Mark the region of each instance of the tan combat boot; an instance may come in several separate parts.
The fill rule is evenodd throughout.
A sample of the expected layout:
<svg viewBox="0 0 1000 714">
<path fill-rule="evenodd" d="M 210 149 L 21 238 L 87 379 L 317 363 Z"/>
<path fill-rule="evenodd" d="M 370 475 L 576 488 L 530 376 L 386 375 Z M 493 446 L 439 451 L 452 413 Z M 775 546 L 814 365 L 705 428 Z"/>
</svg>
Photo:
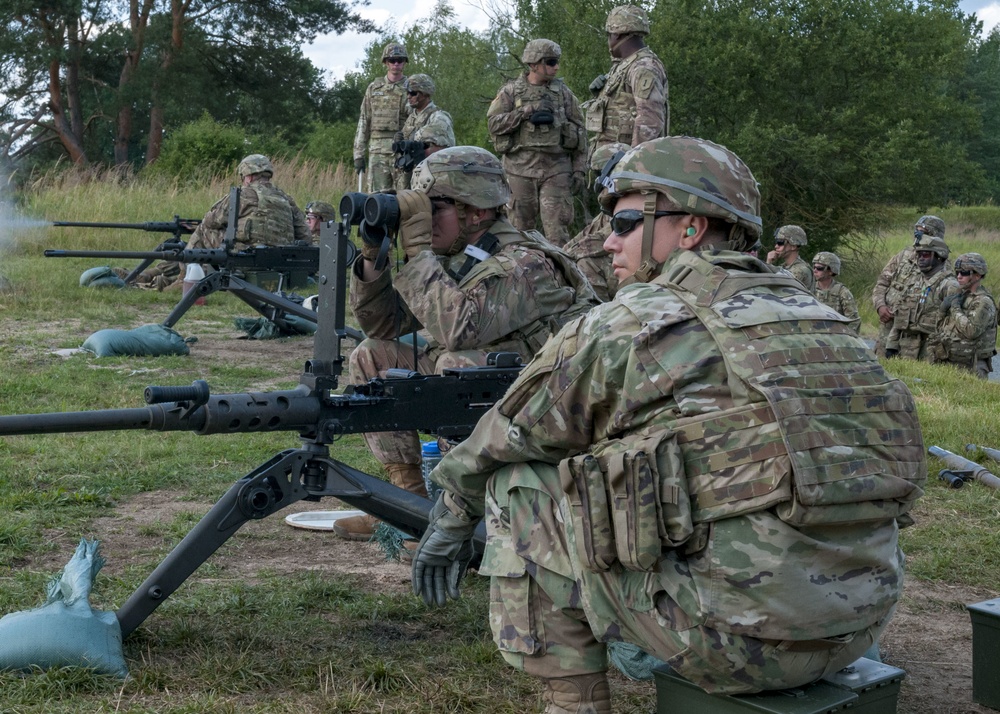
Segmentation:
<svg viewBox="0 0 1000 714">
<path fill-rule="evenodd" d="M 333 530 L 336 535 L 344 539 L 356 541 L 366 541 L 370 540 L 381 521 L 373 516 L 366 514 L 338 520 L 333 524 Z M 394 463 L 384 465 L 391 483 L 396 486 L 425 497 L 427 493 L 419 464 L 398 464 Z"/>
<path fill-rule="evenodd" d="M 542 697 L 546 707 L 543 714 L 612 714 L 609 684 L 605 672 L 590 674 L 570 677 L 545 679 L 546 687 Z"/>
</svg>

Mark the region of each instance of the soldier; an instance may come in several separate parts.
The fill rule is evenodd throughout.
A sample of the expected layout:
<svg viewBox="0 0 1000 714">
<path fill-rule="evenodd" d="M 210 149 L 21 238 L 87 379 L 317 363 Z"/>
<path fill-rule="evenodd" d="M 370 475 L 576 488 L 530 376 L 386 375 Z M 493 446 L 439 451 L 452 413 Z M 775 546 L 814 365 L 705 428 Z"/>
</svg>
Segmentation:
<svg viewBox="0 0 1000 714">
<path fill-rule="evenodd" d="M 354 163 L 357 174 L 368 173 L 367 192 L 385 191 L 393 189 L 393 157 L 392 144 L 395 136 L 402 128 L 408 113 L 404 70 L 408 60 L 407 52 L 401 44 L 393 42 L 385 46 L 382 55 L 382 62 L 387 68 L 386 76 L 378 78 L 368 85 L 362 103 L 353 148 Z M 365 157 L 366 151 L 369 157 L 367 163 Z"/>
<path fill-rule="evenodd" d="M 415 190 L 398 193 L 401 221 L 399 238 L 408 259 L 392 280 L 388 270 L 376 271 L 373 247 L 366 245 L 354 265 L 350 296 L 352 311 L 368 337 L 351 353 L 350 374 L 354 383 L 362 383 L 392 367 L 402 367 L 430 375 L 449 367 L 483 365 L 490 351 L 518 352 L 526 361 L 566 322 L 588 310 L 599 301 L 573 261 L 534 232 L 523 233 L 515 229 L 502 214 L 511 192 L 498 158 L 480 147 L 460 146 L 437 151 L 416 167 L 412 181 Z M 386 469 L 393 485 L 426 496 L 420 465 L 420 446 L 416 432 L 378 432 L 364 435 L 370 449 Z M 368 540 L 378 522 L 368 515 L 337 521 L 334 533 L 350 540 Z M 397 339 L 419 329 L 416 350 L 412 338 L 404 345 Z"/>
<path fill-rule="evenodd" d="M 564 247 L 564 251 L 576 260 L 577 265 L 588 279 L 602 302 L 610 301 L 614 296 L 618 286 L 618 280 L 614 274 L 610 253 L 604 249 L 604 243 L 611 233 L 610 216 L 600 211 L 592 222 L 586 226 Z M 625 144 L 615 142 L 604 145 L 591 154 L 590 168 L 598 175 L 608 162 L 617 154 L 627 152 L 631 147 Z M 594 189 L 599 193 L 602 189 L 598 181 Z"/>
<path fill-rule="evenodd" d="M 930 358 L 928 338 L 936 334 L 940 323 L 942 302 L 947 295 L 958 291 L 958 283 L 945 268 L 950 250 L 941 238 L 922 235 L 915 247 L 918 272 L 912 275 L 908 281 L 900 285 L 900 297 L 894 311 L 893 324 L 886 342 L 885 356 L 889 358 L 900 357 L 918 360 Z"/>
<path fill-rule="evenodd" d="M 337 212 L 331 204 L 320 201 L 311 201 L 306 206 L 306 221 L 313 243 L 317 243 L 319 238 L 322 223 L 338 219 Z"/>
<path fill-rule="evenodd" d="M 545 39 L 535 39 L 526 44 L 521 60 L 529 69 L 503 85 L 488 109 L 487 120 L 491 140 L 502 159 L 511 187 L 510 220 L 520 230 L 534 230 L 539 219 L 546 239 L 559 246 L 565 245 L 570 237 L 568 229 L 574 218 L 572 195 L 582 193 L 586 183 L 586 133 L 579 102 L 570 89 L 557 77 L 562 49 L 556 43 Z"/>
<path fill-rule="evenodd" d="M 819 301 L 835 310 L 850 320 L 850 325 L 855 331 L 860 333 L 861 320 L 854 296 L 847 287 L 835 279 L 841 272 L 841 262 L 839 257 L 831 252 L 822 251 L 816 254 L 813 259 L 813 274 L 815 281 L 815 295 Z"/>
<path fill-rule="evenodd" d="M 490 624 L 502 655 L 512 665 L 544 680 L 546 713 L 610 713 L 606 642 L 625 641 L 666 662 L 683 677 L 710 692 L 731 693 L 799 686 L 841 669 L 872 646 L 901 594 L 903 567 L 897 531 L 926 479 L 926 464 L 914 400 L 903 383 L 888 376 L 845 318 L 820 303 L 795 280 L 742 253 L 761 232 L 758 187 L 746 164 L 722 146 L 690 137 L 664 137 L 633 148 L 615 166 L 601 204 L 613 211 L 610 247 L 621 286 L 616 298 L 571 323 L 548 342 L 469 438 L 447 453 L 431 477 L 444 488 L 412 561 L 413 588 L 428 604 L 459 597 L 458 581 L 471 556 L 473 528 L 485 514 L 488 541 L 479 572 L 492 576 Z"/>
<path fill-rule="evenodd" d="M 752 257 L 757 258 L 759 257 L 759 253 L 763 250 L 763 244 L 759 238 L 748 250 L 744 251 L 746 254 Z"/>
<path fill-rule="evenodd" d="M 945 225 L 943 220 L 933 215 L 924 215 L 915 223 L 913 244 L 898 253 L 890 259 L 877 279 L 872 295 L 872 300 L 879 317 L 880 325 L 875 347 L 876 354 L 881 357 L 885 356 L 886 341 L 892 328 L 895 311 L 907 284 L 914 280 L 919 272 L 916 259 L 915 247 L 923 236 L 927 235 L 945 240 Z M 946 262 L 944 268 L 946 272 L 950 272 L 950 265 Z"/>
<path fill-rule="evenodd" d="M 766 263 L 773 265 L 780 257 L 780 265 L 794 276 L 809 292 L 813 293 L 815 289 L 815 282 L 811 265 L 800 256 L 800 248 L 808 244 L 808 240 L 805 232 L 801 227 L 794 225 L 781 226 L 775 233 L 774 242 L 774 249 L 767 254 Z"/>
<path fill-rule="evenodd" d="M 644 37 L 651 31 L 646 11 L 636 5 L 622 5 L 611 10 L 606 21 L 607 42 L 613 61 L 609 72 L 596 78 L 589 87 L 595 98 L 586 102 L 583 108 L 586 114 L 586 128 L 590 135 L 589 145 L 591 153 L 605 143 L 619 142 L 634 146 L 645 141 L 669 134 L 668 84 L 664 66 L 654 52 L 645 45 Z"/>
<path fill-rule="evenodd" d="M 996 353 L 997 325 L 997 309 L 990 291 L 981 283 L 987 272 L 987 263 L 980 253 L 965 253 L 955 260 L 955 274 L 960 290 L 946 297 L 941 304 L 942 319 L 937 335 L 931 337 L 930 361 L 949 363 L 973 372 L 981 379 L 987 379 L 992 369 L 992 358 Z"/>
<path fill-rule="evenodd" d="M 409 189 L 413 167 L 428 155 L 443 148 L 455 146 L 455 139 L 452 118 L 447 112 L 439 108 L 431 99 L 435 91 L 435 86 L 431 78 L 425 74 L 416 74 L 405 80 L 410 111 L 401 131 L 396 135 L 396 142 L 417 142 L 423 146 L 418 153 L 419 158 L 414 161 L 416 154 L 395 152 L 396 157 L 393 168 L 395 188 L 399 191 Z"/>
<path fill-rule="evenodd" d="M 275 170 L 269 158 L 260 154 L 252 154 L 244 158 L 237 167 L 241 182 L 237 227 L 232 250 L 240 250 L 259 245 L 276 246 L 294 244 L 310 245 L 312 239 L 305 215 L 292 198 L 270 182 Z M 209 209 L 187 243 L 189 249 L 222 247 L 229 221 L 229 194 L 227 193 Z M 175 288 L 183 281 L 184 268 L 178 263 L 169 260 L 141 273 L 136 280 L 136 286 L 163 290 Z"/>
</svg>

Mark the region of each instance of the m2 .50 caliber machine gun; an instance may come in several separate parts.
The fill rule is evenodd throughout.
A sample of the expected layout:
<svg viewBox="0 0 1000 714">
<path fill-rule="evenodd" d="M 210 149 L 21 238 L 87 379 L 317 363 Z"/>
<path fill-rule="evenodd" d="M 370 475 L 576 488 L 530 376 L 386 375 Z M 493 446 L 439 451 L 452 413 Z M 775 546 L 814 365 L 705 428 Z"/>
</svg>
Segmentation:
<svg viewBox="0 0 1000 714">
<path fill-rule="evenodd" d="M 147 387 L 144 395 L 147 406 L 139 408 L 9 416 L 0 416 L 0 435 L 14 435 L 137 429 L 160 431 L 191 430 L 201 435 L 283 431 L 298 432 L 302 445 L 281 452 L 238 480 L 116 612 L 123 636 L 130 634 L 170 595 L 248 520 L 264 518 L 298 501 L 333 496 L 412 535 L 420 536 L 427 526 L 431 502 L 345 464 L 331 456 L 329 446 L 342 434 L 413 429 L 455 439 L 470 434 L 479 418 L 499 400 L 520 371 L 520 360 L 512 354 L 491 355 L 490 366 L 446 371 L 443 375 L 422 375 L 405 370 L 336 392 L 343 365 L 342 340 L 349 335 L 345 324 L 349 218 L 339 222 L 326 224 L 321 230 L 318 321 L 313 358 L 306 363 L 297 388 L 282 391 L 213 395 L 202 380 L 188 386 Z M 480 549 L 484 541 L 484 530 L 476 534 Z"/>
<path fill-rule="evenodd" d="M 126 283 L 154 260 L 175 261 L 184 264 L 196 263 L 214 268 L 186 293 L 161 324 L 166 327 L 173 327 L 198 299 L 219 291 L 230 292 L 286 332 L 294 334 L 298 331 L 287 322 L 286 315 L 293 315 L 313 323 L 317 322 L 316 312 L 285 296 L 282 289 L 285 276 L 305 276 L 315 274 L 319 268 L 320 247 L 307 245 L 258 246 L 242 250 L 234 250 L 239 209 L 239 189 L 235 187 L 230 192 L 227 228 L 223 247 L 188 249 L 184 242 L 163 243 L 154 251 L 100 251 L 44 250 L 45 257 L 74 257 L 140 259 L 142 263 L 126 277 Z M 247 279 L 251 274 L 272 273 L 280 275 L 277 291 L 266 290 Z M 348 262 L 352 261 L 356 251 L 353 244 L 348 243 Z"/>
</svg>

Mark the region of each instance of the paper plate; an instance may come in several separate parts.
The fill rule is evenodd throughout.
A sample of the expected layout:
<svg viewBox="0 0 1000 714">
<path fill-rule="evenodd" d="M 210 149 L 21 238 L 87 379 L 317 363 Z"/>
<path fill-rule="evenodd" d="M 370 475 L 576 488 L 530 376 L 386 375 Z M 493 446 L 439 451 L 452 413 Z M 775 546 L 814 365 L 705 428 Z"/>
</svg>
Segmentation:
<svg viewBox="0 0 1000 714">
<path fill-rule="evenodd" d="M 338 519 L 364 515 L 364 511 L 358 510 L 338 510 L 336 511 L 314 511 L 302 512 L 286 516 L 285 521 L 288 525 L 299 528 L 313 530 L 329 531 L 333 529 L 333 524 Z"/>
</svg>

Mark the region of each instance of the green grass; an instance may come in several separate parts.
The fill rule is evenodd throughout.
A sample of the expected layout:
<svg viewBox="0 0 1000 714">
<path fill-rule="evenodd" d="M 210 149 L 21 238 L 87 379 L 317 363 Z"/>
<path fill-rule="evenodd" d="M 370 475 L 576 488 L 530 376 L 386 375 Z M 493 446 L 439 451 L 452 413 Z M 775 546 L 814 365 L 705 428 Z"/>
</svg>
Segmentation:
<svg viewBox="0 0 1000 714">
<path fill-rule="evenodd" d="M 410 595 L 387 592 L 360 576 L 326 577 L 309 569 L 310 552 L 303 551 L 301 570 L 291 574 L 264 567 L 249 579 L 210 560 L 124 643 L 130 678 L 124 682 L 71 668 L 29 674 L 0 673 L 0 711 L 20 714 L 181 713 L 487 712 L 505 714 L 539 711 L 537 682 L 506 667 L 493 646 L 487 622 L 488 596 L 486 579 L 471 577 L 464 583 L 463 598 L 443 609 L 428 609 Z M 138 431 L 0 438 L 0 613 L 38 606 L 47 580 L 68 558 L 79 537 L 94 532 L 96 520 L 117 515 L 138 541 L 126 567 L 101 571 L 93 597 L 94 607 L 111 611 L 127 598 L 201 515 L 237 479 L 279 451 L 297 445 L 294 433 L 212 436 Z M 92 261 L 41 258 L 44 247 L 148 249 L 162 238 L 141 232 L 34 230 L 7 247 L 1 269 L 16 291 L 0 298 L 0 414 L 137 407 L 147 384 L 184 384 L 205 377 L 216 393 L 295 385 L 304 357 L 273 364 L 227 362 L 193 353 L 190 357 L 101 359 L 51 356 L 52 348 L 75 347 L 95 329 L 161 321 L 178 297 L 141 291 L 105 292 L 78 288 L 77 277 Z M 916 510 L 917 525 L 902 532 L 910 579 L 994 588 L 997 566 L 999 494 L 977 483 L 953 491 L 935 478 L 942 464 L 931 459 L 931 480 Z M 230 185 L 226 176 L 206 187 L 136 182 L 110 186 L 68 175 L 43 177 L 21 203 L 25 213 L 50 220 L 141 221 L 201 215 Z M 985 384 L 951 368 L 895 360 L 887 366 L 910 386 L 917 398 L 926 441 L 957 452 L 972 442 L 1000 447 L 1000 384 Z M 944 210 L 954 254 L 974 247 L 999 269 L 986 283 L 1000 286 L 1000 245 L 994 220 L 1000 212 L 989 208 Z M 910 241 L 910 227 L 920 211 L 900 211 L 901 219 L 865 259 L 845 254 L 845 279 L 857 295 L 868 335 L 876 326 L 864 287 L 890 256 Z M 216 295 L 178 324 L 179 332 L 232 340 L 231 319 L 250 310 L 232 296 Z M 348 183 L 315 166 L 280 165 L 277 183 L 305 202 L 313 198 L 335 199 Z M 190 502 L 159 522 L 129 524 L 127 504 L 147 492 L 174 494 Z M 629 684 L 619 677 L 613 683 L 617 713 L 653 710 L 652 684 Z M 379 471 L 359 436 L 343 438 L 332 447 L 337 457 L 364 471 Z M 227 543 L 250 557 L 265 536 L 241 532 L 239 543 Z"/>
</svg>

